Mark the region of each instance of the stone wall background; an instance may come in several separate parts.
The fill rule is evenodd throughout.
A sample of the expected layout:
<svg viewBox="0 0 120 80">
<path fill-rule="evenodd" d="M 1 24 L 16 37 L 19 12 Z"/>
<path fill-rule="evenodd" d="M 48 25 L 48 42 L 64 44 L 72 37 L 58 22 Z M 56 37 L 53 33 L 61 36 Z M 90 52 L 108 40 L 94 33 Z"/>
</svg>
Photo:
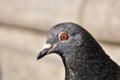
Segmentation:
<svg viewBox="0 0 120 80">
<path fill-rule="evenodd" d="M 89 31 L 99 42 L 111 58 L 119 64 L 120 64 L 120 22 L 119 7 L 120 1 L 118 0 L 55 0 L 51 1 L 47 0 L 42 1 L 38 0 L 10 0 L 12 1 L 6 0 L 0 0 L 0 69 L 0 74 L 2 77 L 1 76 L 0 80 L 64 80 L 64 66 L 63 66 L 61 58 L 57 55 L 54 54 L 52 55 L 47 56 L 39 61 L 36 60 L 37 53 L 39 52 L 46 40 L 46 34 L 49 28 L 58 23 L 63 22 L 75 22 L 81 25 Z"/>
</svg>

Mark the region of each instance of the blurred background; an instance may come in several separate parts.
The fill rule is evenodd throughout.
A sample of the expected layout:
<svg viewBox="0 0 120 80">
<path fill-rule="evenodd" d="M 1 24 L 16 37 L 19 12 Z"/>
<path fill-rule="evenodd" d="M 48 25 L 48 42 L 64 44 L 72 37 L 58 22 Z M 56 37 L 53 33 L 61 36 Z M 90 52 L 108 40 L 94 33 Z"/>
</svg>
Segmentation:
<svg viewBox="0 0 120 80">
<path fill-rule="evenodd" d="M 46 40 L 46 34 L 49 29 L 54 25 L 63 22 L 74 22 L 81 25 L 82 26 L 87 30 L 96 38 L 107 53 L 112 59 L 120 65 L 120 9 L 119 11 L 120 5 L 120 1 L 118 0 L 51 0 L 42 0 L 44 1 L 38 0 L 0 0 L 0 80 L 64 80 L 64 73 L 65 73 L 63 64 L 61 58 L 57 55 L 53 54 L 45 57 L 37 62 L 36 58 L 37 54 L 38 54 Z"/>
</svg>

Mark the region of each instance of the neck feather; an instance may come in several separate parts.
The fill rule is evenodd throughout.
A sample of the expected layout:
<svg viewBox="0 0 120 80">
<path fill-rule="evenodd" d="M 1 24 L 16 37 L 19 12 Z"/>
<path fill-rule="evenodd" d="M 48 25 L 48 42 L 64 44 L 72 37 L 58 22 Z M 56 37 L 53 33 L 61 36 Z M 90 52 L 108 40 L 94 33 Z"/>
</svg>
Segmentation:
<svg viewBox="0 0 120 80">
<path fill-rule="evenodd" d="M 109 56 L 105 54 L 105 53 L 102 49 L 101 47 L 96 47 L 96 49 L 92 48 L 85 47 L 87 48 L 81 48 L 77 50 L 74 51 L 76 52 L 72 51 L 68 51 L 68 53 L 67 53 L 62 56 L 63 60 L 63 61 L 65 68 L 66 75 L 65 80 L 79 80 L 77 79 L 82 80 L 97 80 L 95 79 L 100 77 L 100 76 L 105 77 L 106 77 L 106 74 L 110 73 L 114 74 L 115 72 L 114 70 L 116 70 L 117 70 L 118 67 L 114 67 L 116 66 L 118 65 L 112 61 Z M 107 68 L 109 68 L 109 72 L 108 70 Z M 95 75 L 99 75 L 99 76 L 95 76 Z M 113 70 L 113 67 L 115 69 Z M 108 75 L 111 76 L 111 75 L 112 74 Z M 103 74 L 105 75 L 100 75 Z M 100 80 L 102 80 L 101 78 Z M 74 53 L 76 54 L 73 54 Z M 113 66 L 110 66 L 111 65 Z"/>
</svg>

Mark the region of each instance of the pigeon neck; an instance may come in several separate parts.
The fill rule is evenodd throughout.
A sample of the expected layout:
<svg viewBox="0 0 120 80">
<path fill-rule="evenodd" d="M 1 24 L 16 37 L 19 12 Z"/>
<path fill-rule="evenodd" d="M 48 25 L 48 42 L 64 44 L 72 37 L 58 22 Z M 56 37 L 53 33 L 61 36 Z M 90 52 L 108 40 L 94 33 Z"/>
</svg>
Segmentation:
<svg viewBox="0 0 120 80">
<path fill-rule="evenodd" d="M 87 65 L 89 65 L 89 64 L 87 64 L 86 60 L 85 60 L 85 55 L 75 55 L 73 53 L 77 53 L 72 51 L 70 51 L 69 54 L 66 54 L 64 55 L 65 57 L 62 57 L 63 58 L 63 62 L 65 67 L 65 80 L 78 80 L 79 79 L 79 80 L 83 80 L 83 78 L 82 77 L 86 74 L 87 71 L 86 71 L 87 70 Z M 69 57 L 66 57 L 67 56 L 69 55 Z M 72 52 L 72 53 L 70 53 L 70 52 Z M 70 56 L 69 54 L 71 54 Z M 91 73 L 90 74 L 91 74 Z"/>
<path fill-rule="evenodd" d="M 77 79 L 82 80 L 86 80 L 90 78 L 86 78 L 86 76 L 90 76 L 88 75 L 95 76 L 93 75 L 98 74 L 99 76 L 98 70 L 100 70 L 101 65 L 103 68 L 102 63 L 102 59 L 104 58 L 104 60 L 108 59 L 109 57 L 107 56 L 105 57 L 102 56 L 106 54 L 103 54 L 104 51 L 98 46 L 96 46 L 96 49 L 92 48 L 92 49 L 88 48 L 88 47 L 81 48 L 74 51 L 72 50 L 73 51 L 68 51 L 68 53 L 67 53 L 62 56 L 64 65 L 65 67 L 66 76 L 65 74 L 65 80 L 79 80 Z M 93 78 L 89 79 L 92 80 Z M 98 53 L 99 55 L 99 56 L 97 55 Z M 95 50 L 91 50 L 93 49 Z M 99 50 L 96 50 L 97 49 Z M 106 61 L 103 61 L 104 62 Z"/>
<path fill-rule="evenodd" d="M 95 74 L 93 71 L 93 73 L 89 70 L 91 69 L 96 67 L 93 67 L 97 65 L 91 65 L 91 62 L 94 62 L 91 60 L 88 61 L 86 58 L 88 56 L 84 55 L 79 56 L 81 55 L 70 55 L 72 56 L 68 55 L 70 56 L 66 58 L 67 57 L 64 57 L 63 62 L 64 62 L 65 70 L 65 80 L 79 80 L 77 79 L 82 80 L 86 79 L 84 77 L 88 75 L 94 75 Z"/>
<path fill-rule="evenodd" d="M 76 80 L 74 79 L 75 75 L 71 67 L 70 66 L 72 65 L 70 65 L 68 60 L 70 60 L 63 57 L 61 58 L 63 58 L 63 62 L 65 67 L 65 80 Z"/>
</svg>

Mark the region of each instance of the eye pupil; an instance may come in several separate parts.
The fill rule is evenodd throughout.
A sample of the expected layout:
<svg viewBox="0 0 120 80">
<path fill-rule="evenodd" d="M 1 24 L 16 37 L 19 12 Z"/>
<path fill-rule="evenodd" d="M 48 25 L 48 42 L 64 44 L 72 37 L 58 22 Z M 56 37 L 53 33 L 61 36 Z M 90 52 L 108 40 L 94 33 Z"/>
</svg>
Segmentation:
<svg viewBox="0 0 120 80">
<path fill-rule="evenodd" d="M 65 34 L 64 36 L 63 34 L 63 38 L 66 38 Z"/>
<path fill-rule="evenodd" d="M 61 40 L 67 40 L 68 39 L 68 35 L 66 33 L 62 33 L 60 37 Z"/>
</svg>

